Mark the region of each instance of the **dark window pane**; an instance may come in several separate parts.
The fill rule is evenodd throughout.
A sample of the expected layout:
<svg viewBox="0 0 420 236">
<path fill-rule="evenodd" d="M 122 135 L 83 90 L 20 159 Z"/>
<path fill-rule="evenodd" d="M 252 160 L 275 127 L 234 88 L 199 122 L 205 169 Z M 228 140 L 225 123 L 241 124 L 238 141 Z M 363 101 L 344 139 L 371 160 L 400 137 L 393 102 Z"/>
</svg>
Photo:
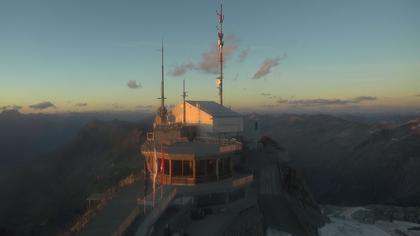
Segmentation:
<svg viewBox="0 0 420 236">
<path fill-rule="evenodd" d="M 216 161 L 214 160 L 208 160 L 207 163 L 207 175 L 210 176 L 215 176 L 216 174 Z"/>
<path fill-rule="evenodd" d="M 229 158 L 224 158 L 223 161 L 223 171 L 224 175 L 227 174 L 229 174 L 231 172 L 230 169 L 230 158 L 228 157 Z"/>
<path fill-rule="evenodd" d="M 170 164 L 169 160 L 165 159 L 164 162 L 164 173 L 165 175 L 169 175 L 170 173 L 169 169 L 170 171 Z"/>
<path fill-rule="evenodd" d="M 216 162 L 218 162 L 218 172 L 219 176 L 223 176 L 224 175 L 223 166 L 223 159 L 220 159 Z"/>
<path fill-rule="evenodd" d="M 192 169 L 193 165 L 192 167 L 192 161 L 183 161 L 183 176 L 192 177 L 193 173 Z"/>
<path fill-rule="evenodd" d="M 182 174 L 182 162 L 178 160 L 172 160 L 172 176 L 181 176 Z"/>
<path fill-rule="evenodd" d="M 206 162 L 205 160 L 201 160 L 197 162 L 197 176 L 205 176 L 206 174 L 205 165 L 206 167 Z"/>
</svg>

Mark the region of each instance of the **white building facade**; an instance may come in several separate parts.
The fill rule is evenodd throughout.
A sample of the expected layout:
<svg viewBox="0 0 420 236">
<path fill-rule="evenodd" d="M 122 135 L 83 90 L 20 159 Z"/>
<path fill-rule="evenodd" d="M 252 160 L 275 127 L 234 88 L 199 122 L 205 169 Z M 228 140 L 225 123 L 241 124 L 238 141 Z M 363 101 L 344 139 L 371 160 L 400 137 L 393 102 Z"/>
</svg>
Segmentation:
<svg viewBox="0 0 420 236">
<path fill-rule="evenodd" d="M 244 130 L 243 118 L 242 115 L 230 109 L 212 101 L 186 101 L 185 106 L 185 123 L 191 125 L 198 125 L 201 136 L 231 137 L 235 136 L 242 135 Z M 182 123 L 184 119 L 184 104 L 181 103 L 172 108 L 171 112 L 174 118 L 176 123 Z"/>
</svg>

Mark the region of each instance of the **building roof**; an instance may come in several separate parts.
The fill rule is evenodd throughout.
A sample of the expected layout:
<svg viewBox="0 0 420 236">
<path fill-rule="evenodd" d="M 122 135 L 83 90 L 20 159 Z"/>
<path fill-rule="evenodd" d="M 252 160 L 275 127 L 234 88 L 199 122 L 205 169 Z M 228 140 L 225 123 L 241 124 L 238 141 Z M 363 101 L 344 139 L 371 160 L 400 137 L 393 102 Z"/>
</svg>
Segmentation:
<svg viewBox="0 0 420 236">
<path fill-rule="evenodd" d="M 215 102 L 211 101 L 185 101 L 188 103 L 193 106 L 199 107 L 199 108 L 212 116 L 217 117 L 236 117 L 240 116 L 240 114 L 230 109 Z"/>
</svg>

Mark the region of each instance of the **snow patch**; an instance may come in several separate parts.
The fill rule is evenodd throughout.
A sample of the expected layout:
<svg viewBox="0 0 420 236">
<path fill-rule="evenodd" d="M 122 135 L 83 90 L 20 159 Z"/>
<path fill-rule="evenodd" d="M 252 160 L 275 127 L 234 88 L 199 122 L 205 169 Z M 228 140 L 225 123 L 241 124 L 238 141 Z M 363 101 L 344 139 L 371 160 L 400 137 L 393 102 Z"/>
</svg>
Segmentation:
<svg viewBox="0 0 420 236">
<path fill-rule="evenodd" d="M 323 227 L 318 230 L 320 236 L 403 236 L 401 235 L 410 236 L 420 236 L 420 230 L 410 230 L 420 228 L 420 224 L 402 221 L 386 221 L 378 220 L 373 224 L 361 223 L 352 218 L 354 214 L 359 211 L 370 211 L 369 209 L 362 207 L 341 207 L 329 206 L 329 213 L 328 215 L 331 221 Z"/>
<path fill-rule="evenodd" d="M 319 229 L 320 236 L 377 236 L 393 236 L 373 225 L 364 224 L 349 220 L 345 219 L 334 218 L 330 218 L 331 222 L 327 224 L 323 227 Z"/>
<path fill-rule="evenodd" d="M 344 208 L 346 209 L 342 211 L 340 215 L 345 219 L 351 220 L 354 218 L 352 217 L 354 213 L 360 210 L 371 211 L 363 207 L 350 207 L 348 208 Z"/>
</svg>

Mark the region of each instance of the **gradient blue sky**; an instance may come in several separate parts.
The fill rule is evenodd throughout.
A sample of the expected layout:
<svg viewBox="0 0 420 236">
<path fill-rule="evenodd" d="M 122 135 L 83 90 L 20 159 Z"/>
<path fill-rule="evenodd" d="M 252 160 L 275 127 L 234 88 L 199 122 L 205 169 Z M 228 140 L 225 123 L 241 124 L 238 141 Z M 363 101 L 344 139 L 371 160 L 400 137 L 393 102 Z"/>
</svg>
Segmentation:
<svg viewBox="0 0 420 236">
<path fill-rule="evenodd" d="M 190 99 L 201 100 L 217 100 L 217 90 L 214 83 L 216 75 L 204 73 L 199 70 L 191 70 L 179 77 L 172 76 L 171 72 L 178 66 L 189 62 L 198 63 L 202 60 L 202 54 L 210 50 L 217 42 L 216 27 L 217 21 L 215 11 L 218 7 L 218 1 L 196 1 L 190 0 L 164 1 L 48 0 L 0 0 L 0 107 L 15 105 L 21 107 L 24 112 L 40 112 L 39 106 L 28 107 L 43 102 L 50 102 L 56 106 L 40 110 L 46 112 L 106 110 L 136 110 L 158 105 L 160 70 L 160 41 L 163 36 L 165 43 L 165 58 L 168 104 L 180 102 L 182 79 L 186 79 Z M 226 61 L 225 88 L 225 100 L 227 105 L 240 109 L 292 110 L 297 109 L 329 110 L 334 109 L 361 110 L 385 108 L 403 108 L 418 109 L 420 105 L 420 28 L 420 1 L 414 0 L 313 1 L 309 0 L 279 1 L 242 1 L 224 0 L 225 34 L 235 39 L 226 42 L 226 47 L 237 46 L 232 56 Z M 278 65 L 271 68 L 271 73 L 260 79 L 251 79 L 267 58 L 285 57 Z M 130 89 L 127 85 L 128 80 L 136 80 L 143 88 Z M 239 62 L 239 54 L 248 48 L 250 52 L 243 62 Z M 88 103 L 77 107 L 78 103 Z M 356 99 L 362 96 L 368 99 Z"/>
</svg>

